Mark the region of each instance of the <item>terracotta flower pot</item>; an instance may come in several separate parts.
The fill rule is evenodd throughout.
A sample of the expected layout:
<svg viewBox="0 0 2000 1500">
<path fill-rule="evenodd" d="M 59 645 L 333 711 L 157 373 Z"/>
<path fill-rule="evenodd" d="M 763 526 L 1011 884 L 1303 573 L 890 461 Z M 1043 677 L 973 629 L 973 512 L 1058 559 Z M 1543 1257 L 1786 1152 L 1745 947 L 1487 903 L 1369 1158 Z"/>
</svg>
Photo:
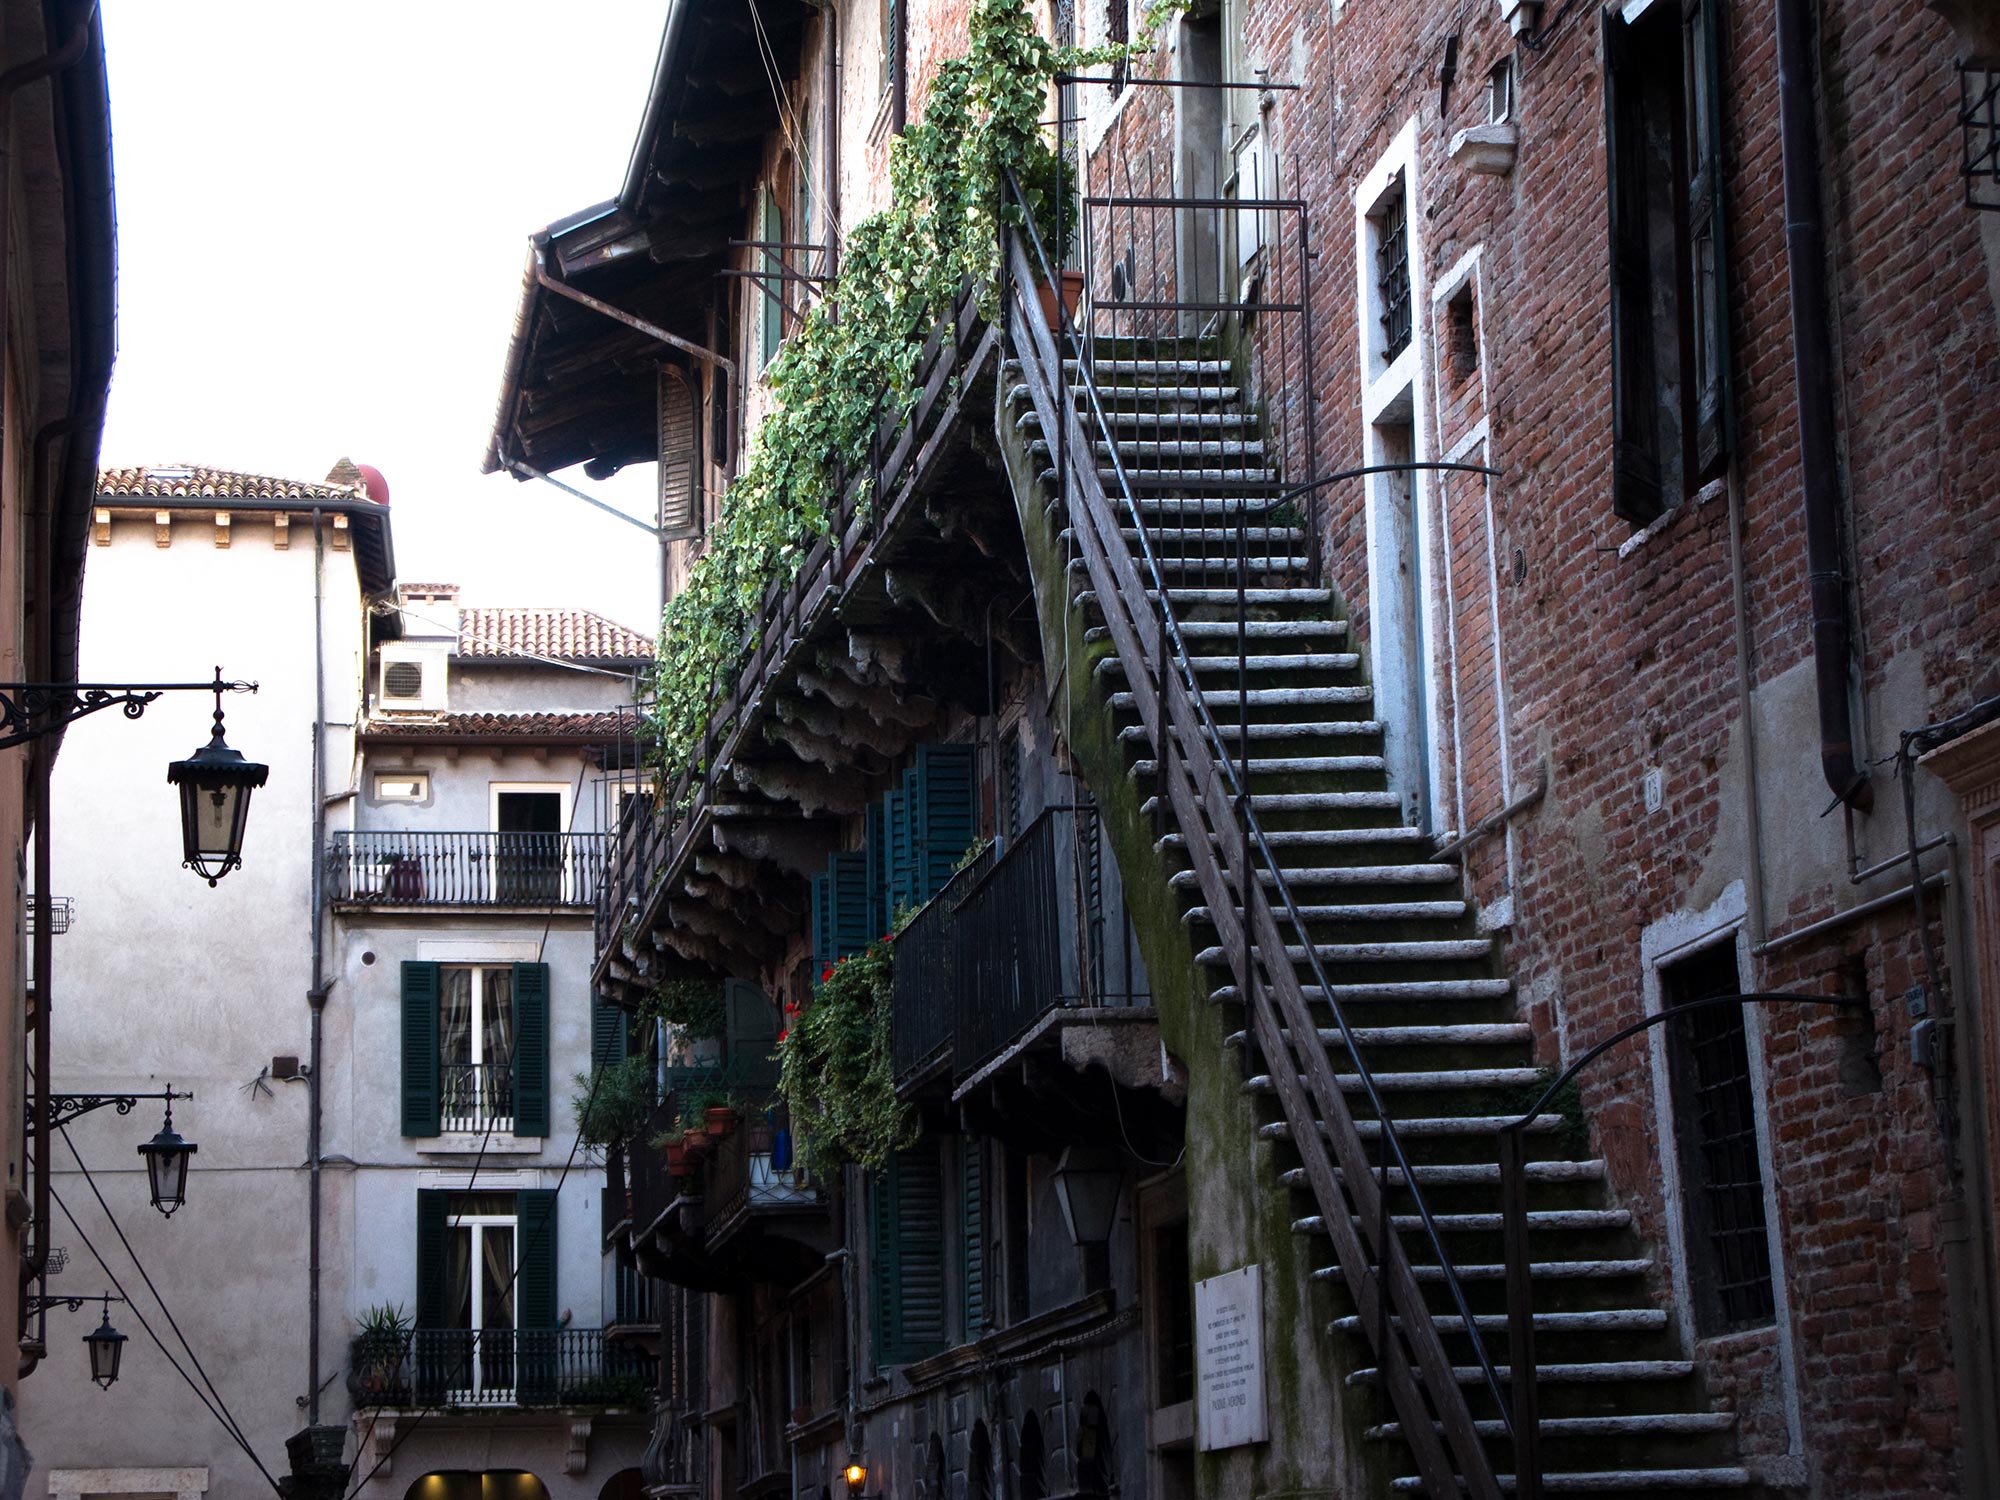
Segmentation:
<svg viewBox="0 0 2000 1500">
<path fill-rule="evenodd" d="M 1073 322 L 1081 302 L 1084 288 L 1084 276 L 1081 271 L 1063 270 L 1057 273 L 1061 288 L 1061 306 Z M 1055 288 L 1044 281 L 1037 289 L 1045 319 L 1052 331 L 1060 332 Z"/>
<path fill-rule="evenodd" d="M 672 1175 L 679 1176 L 684 1174 L 688 1167 L 686 1146 L 677 1142 L 668 1144 L 664 1147 L 668 1172 Z"/>
<path fill-rule="evenodd" d="M 707 1153 L 710 1144 L 705 1128 L 699 1125 L 694 1125 L 686 1128 L 683 1135 L 683 1144 L 690 1157 L 700 1157 Z"/>
<path fill-rule="evenodd" d="M 706 1132 L 709 1137 L 719 1139 L 729 1134 L 733 1127 L 735 1118 L 734 1111 L 726 1105 L 706 1108 L 704 1119 Z"/>
</svg>

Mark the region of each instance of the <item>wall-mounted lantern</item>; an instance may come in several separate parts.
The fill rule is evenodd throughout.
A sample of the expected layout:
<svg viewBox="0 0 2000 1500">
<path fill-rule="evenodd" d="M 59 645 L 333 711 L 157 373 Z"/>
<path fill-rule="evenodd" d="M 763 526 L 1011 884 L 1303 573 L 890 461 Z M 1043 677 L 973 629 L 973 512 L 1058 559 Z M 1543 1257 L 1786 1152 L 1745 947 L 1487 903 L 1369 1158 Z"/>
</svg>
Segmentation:
<svg viewBox="0 0 2000 1500">
<path fill-rule="evenodd" d="M 168 780 L 180 788 L 185 866 L 208 879 L 211 886 L 240 865 L 244 833 L 251 792 L 268 780 L 268 766 L 250 761 L 226 744 L 221 694 L 232 686 L 224 682 L 218 665 L 212 689 L 216 696 L 212 739 L 187 759 L 169 764 Z"/>
</svg>

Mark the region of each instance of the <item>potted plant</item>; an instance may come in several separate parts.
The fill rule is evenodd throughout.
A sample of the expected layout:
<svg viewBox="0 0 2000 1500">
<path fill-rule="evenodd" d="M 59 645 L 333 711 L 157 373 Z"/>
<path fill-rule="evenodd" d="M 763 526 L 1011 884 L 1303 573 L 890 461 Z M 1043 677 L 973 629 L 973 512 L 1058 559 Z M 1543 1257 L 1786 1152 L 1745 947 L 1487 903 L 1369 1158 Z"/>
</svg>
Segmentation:
<svg viewBox="0 0 2000 1500">
<path fill-rule="evenodd" d="M 408 1387 L 402 1373 L 415 1321 L 400 1304 L 380 1303 L 365 1310 L 357 1319 L 358 1332 L 351 1345 L 348 1386 L 357 1404 L 381 1405 L 394 1401 Z"/>
<path fill-rule="evenodd" d="M 1062 326 L 1057 305 L 1074 323 L 1086 284 L 1083 271 L 1064 267 L 1077 240 L 1078 206 L 1074 171 L 1058 153 L 1044 148 L 1035 151 L 1021 173 L 1021 184 L 1031 212 L 1037 237 L 1054 270 L 1059 288 L 1043 281 L 1037 288 L 1043 313 L 1052 332 L 1060 335 Z"/>
<path fill-rule="evenodd" d="M 703 1094 L 696 1102 L 696 1107 L 700 1112 L 704 1129 L 708 1137 L 719 1140 L 729 1134 L 735 1124 L 735 1111 L 725 1091 L 712 1090 Z"/>
</svg>

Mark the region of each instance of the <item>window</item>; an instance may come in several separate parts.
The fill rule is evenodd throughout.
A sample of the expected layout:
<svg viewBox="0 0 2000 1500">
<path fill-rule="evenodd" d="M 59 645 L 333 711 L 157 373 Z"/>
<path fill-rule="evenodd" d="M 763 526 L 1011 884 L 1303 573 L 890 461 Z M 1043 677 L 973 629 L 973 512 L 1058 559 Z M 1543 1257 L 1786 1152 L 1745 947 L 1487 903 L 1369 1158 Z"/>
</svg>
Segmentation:
<svg viewBox="0 0 2000 1500">
<path fill-rule="evenodd" d="M 445 1132 L 495 1130 L 512 1132 L 512 1081 L 514 1022 L 511 967 L 451 967 L 440 970 L 439 1052 L 440 1129 Z"/>
<path fill-rule="evenodd" d="M 945 1345 L 945 1227 L 939 1154 L 935 1139 L 924 1139 L 894 1155 L 885 1168 L 869 1175 L 869 1267 L 877 1368 L 907 1363 L 941 1351 Z"/>
<path fill-rule="evenodd" d="M 1634 526 L 1647 524 L 1725 468 L 1730 446 L 1729 360 L 1720 186 L 1721 142 L 1718 42 L 1714 0 L 1683 0 L 1678 7 L 1654 3 L 1629 23 L 1614 8 L 1605 11 L 1606 111 L 1611 257 L 1610 335 L 1613 384 L 1613 508 Z"/>
<path fill-rule="evenodd" d="M 378 802 L 427 802 L 430 795 L 429 779 L 427 772 L 382 772 L 375 775 L 373 783 L 373 799 Z"/>
<path fill-rule="evenodd" d="M 422 1189 L 417 1192 L 416 1317 L 413 1351 L 418 1401 L 439 1405 L 505 1405 L 553 1394 L 557 1375 L 556 1195 L 554 1191 L 476 1192 Z"/>
<path fill-rule="evenodd" d="M 1188 1244 L 1188 1221 L 1184 1218 L 1154 1227 L 1151 1264 L 1155 1347 L 1155 1406 L 1164 1407 L 1191 1400 L 1194 1393 L 1194 1308 Z"/>
<path fill-rule="evenodd" d="M 784 338 L 784 301 L 787 291 L 782 255 L 775 247 L 785 239 L 782 214 L 774 194 L 768 186 L 761 190 L 758 220 L 758 237 L 766 247 L 753 252 L 757 259 L 759 274 L 748 283 L 759 292 L 760 368 L 767 367 L 777 354 Z"/>
<path fill-rule="evenodd" d="M 1696 1008 L 1664 1024 L 1687 1253 L 1697 1332 L 1706 1337 L 1772 1322 L 1775 1305 L 1755 1102 L 1743 1004 L 1738 1002 Z M 1661 968 L 1662 1003 L 1668 1010 L 1740 991 L 1734 943 L 1724 942 Z"/>
<path fill-rule="evenodd" d="M 1489 123 L 1505 123 L 1513 118 L 1515 106 L 1515 76 L 1513 58 L 1503 58 L 1491 68 L 1488 77 L 1488 95 Z"/>
<path fill-rule="evenodd" d="M 1472 282 L 1469 278 L 1446 302 L 1447 330 L 1447 352 L 1449 372 L 1454 382 L 1464 383 L 1477 373 L 1479 362 L 1479 349 L 1476 305 Z"/>
<path fill-rule="evenodd" d="M 563 833 L 568 820 L 570 788 L 567 784 L 497 783 L 491 785 L 492 826 L 496 834 L 492 875 L 494 899 L 500 902 L 541 903 L 563 900 L 564 848 Z"/>
<path fill-rule="evenodd" d="M 1375 250 L 1377 287 L 1380 309 L 1378 317 L 1382 330 L 1382 359 L 1390 363 L 1409 345 L 1412 335 L 1411 290 L 1406 190 L 1400 174 L 1393 181 L 1378 213 Z"/>
<path fill-rule="evenodd" d="M 510 1131 L 519 1138 L 549 1135 L 548 1074 L 548 966 L 540 964 L 448 966 L 408 960 L 402 964 L 402 1134 L 412 1137 L 436 1137 L 442 1133 Z"/>
</svg>

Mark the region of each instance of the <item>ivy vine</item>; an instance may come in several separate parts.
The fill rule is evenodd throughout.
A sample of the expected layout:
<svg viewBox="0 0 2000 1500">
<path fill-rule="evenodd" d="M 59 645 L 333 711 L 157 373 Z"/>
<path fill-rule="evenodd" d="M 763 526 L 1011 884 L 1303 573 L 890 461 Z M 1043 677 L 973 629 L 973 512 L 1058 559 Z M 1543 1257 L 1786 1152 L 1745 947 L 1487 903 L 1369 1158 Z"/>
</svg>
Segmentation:
<svg viewBox="0 0 2000 1500">
<path fill-rule="evenodd" d="M 891 206 L 854 226 L 844 240 L 838 277 L 785 341 L 768 374 L 775 403 L 745 455 L 704 552 L 664 614 L 656 675 L 656 752 L 669 779 L 687 764 L 720 697 L 739 668 L 766 586 L 795 576 L 812 541 L 830 531 L 833 476 L 841 466 L 860 467 L 872 433 L 884 417 L 906 415 L 914 399 L 917 364 L 928 333 L 967 286 L 989 320 L 997 314 L 1002 225 L 1020 217 L 1002 189 L 1011 170 L 1039 227 L 1056 223 L 1058 199 L 1074 193 L 1074 174 L 1041 133 L 1051 85 L 1058 73 L 1149 54 L 1156 30 L 1187 0 L 1152 0 L 1141 36 L 1129 43 L 1091 49 L 1059 48 L 1037 32 L 1025 0 L 975 0 L 967 53 L 938 67 L 922 119 L 890 144 Z M 1075 226 L 1074 202 L 1065 204 L 1060 222 Z"/>
<path fill-rule="evenodd" d="M 891 1049 L 892 940 L 884 937 L 860 953 L 826 966 L 813 998 L 802 1007 L 789 1004 L 778 1046 L 781 1092 L 787 1102 L 801 1160 L 816 1176 L 847 1162 L 878 1169 L 916 1137 L 916 1116 L 896 1097 Z"/>
</svg>

